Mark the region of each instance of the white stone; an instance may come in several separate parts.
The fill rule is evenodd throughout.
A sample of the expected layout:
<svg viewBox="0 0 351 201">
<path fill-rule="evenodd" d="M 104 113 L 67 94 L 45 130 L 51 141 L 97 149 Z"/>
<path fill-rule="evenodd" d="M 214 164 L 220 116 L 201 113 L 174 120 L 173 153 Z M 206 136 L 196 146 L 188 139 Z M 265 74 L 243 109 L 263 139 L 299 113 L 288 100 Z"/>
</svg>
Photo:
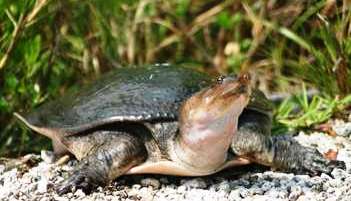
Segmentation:
<svg viewBox="0 0 351 201">
<path fill-rule="evenodd" d="M 47 189 L 48 185 L 48 180 L 44 177 L 40 179 L 37 186 L 37 191 L 40 193 L 46 193 L 48 188 Z"/>
</svg>

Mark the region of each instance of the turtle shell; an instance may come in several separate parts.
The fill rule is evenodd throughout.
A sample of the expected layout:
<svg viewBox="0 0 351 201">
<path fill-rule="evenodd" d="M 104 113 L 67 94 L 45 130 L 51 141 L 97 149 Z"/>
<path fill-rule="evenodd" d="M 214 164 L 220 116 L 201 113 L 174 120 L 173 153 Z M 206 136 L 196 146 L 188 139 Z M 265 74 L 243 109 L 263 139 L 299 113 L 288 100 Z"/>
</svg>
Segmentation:
<svg viewBox="0 0 351 201">
<path fill-rule="evenodd" d="M 172 121 L 178 119 L 178 110 L 182 102 L 196 92 L 212 83 L 212 79 L 208 74 L 188 68 L 178 66 L 162 65 L 151 65 L 140 67 L 127 67 L 116 69 L 84 87 L 78 93 L 69 93 L 62 97 L 42 105 L 33 112 L 26 116 L 24 121 L 29 125 L 38 128 L 43 128 L 53 131 L 58 131 L 64 135 L 70 135 L 84 131 L 102 125 L 115 122 L 128 121 L 136 122 L 139 121 L 150 121 L 165 120 Z M 247 108 L 255 110 L 263 113 L 270 114 L 272 110 L 271 104 L 260 90 L 253 90 L 252 97 Z"/>
<path fill-rule="evenodd" d="M 178 118 L 178 110 L 183 100 L 187 98 L 200 89 L 207 86 L 211 83 L 211 78 L 207 74 L 187 68 L 177 66 L 163 65 L 153 65 L 145 67 L 126 67 L 117 69 L 101 77 L 97 80 L 84 87 L 76 93 L 70 93 L 60 98 L 42 105 L 35 111 L 24 118 L 29 124 L 36 127 L 62 131 L 66 135 L 70 135 L 76 133 L 105 124 L 120 121 L 142 121 L 173 120 Z"/>
</svg>

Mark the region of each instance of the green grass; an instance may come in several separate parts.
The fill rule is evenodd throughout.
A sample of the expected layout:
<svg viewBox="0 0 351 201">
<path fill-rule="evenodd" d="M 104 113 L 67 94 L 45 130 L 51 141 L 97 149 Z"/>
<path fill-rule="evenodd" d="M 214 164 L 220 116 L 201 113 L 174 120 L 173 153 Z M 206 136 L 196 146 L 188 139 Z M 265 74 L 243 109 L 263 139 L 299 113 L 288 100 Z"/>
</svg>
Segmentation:
<svg viewBox="0 0 351 201">
<path fill-rule="evenodd" d="M 281 134 L 282 131 L 291 130 L 295 130 L 303 128 L 310 128 L 311 126 L 325 122 L 331 118 L 334 114 L 338 113 L 342 113 L 347 107 L 351 105 L 351 94 L 345 97 L 341 98 L 335 97 L 336 98 L 324 97 L 318 95 L 314 95 L 311 100 L 309 100 L 306 88 L 303 86 L 302 93 L 293 96 L 284 100 L 277 108 L 275 115 L 275 119 L 273 131 L 274 134 Z"/>
<path fill-rule="evenodd" d="M 294 120 L 294 125 L 284 124 L 290 127 L 310 126 L 323 121 L 340 109 L 339 105 L 347 105 L 348 96 L 351 84 L 350 68 L 351 54 L 351 11 L 348 1 L 299 1 L 295 0 L 281 1 L 233 1 L 203 1 L 177 0 L 163 1 L 135 0 L 126 1 L 104 0 L 68 0 L 64 1 L 36 0 L 1 0 L 0 6 L 0 155 L 22 154 L 26 152 L 36 152 L 44 147 L 48 148 L 48 141 L 31 133 L 14 119 L 13 112 L 26 113 L 44 102 L 64 94 L 68 90 L 98 77 L 109 70 L 131 64 L 138 64 L 162 62 L 183 63 L 212 72 L 223 73 L 236 73 L 244 69 L 253 72 L 255 84 L 266 93 L 277 91 L 299 93 L 303 82 L 309 88 L 317 88 L 320 92 L 320 96 L 313 99 L 307 106 L 292 100 L 285 102 L 278 111 L 276 121 L 283 125 L 285 119 Z M 286 112 L 290 105 L 303 108 L 296 114 Z M 324 108 L 328 108 L 324 114 Z"/>
</svg>

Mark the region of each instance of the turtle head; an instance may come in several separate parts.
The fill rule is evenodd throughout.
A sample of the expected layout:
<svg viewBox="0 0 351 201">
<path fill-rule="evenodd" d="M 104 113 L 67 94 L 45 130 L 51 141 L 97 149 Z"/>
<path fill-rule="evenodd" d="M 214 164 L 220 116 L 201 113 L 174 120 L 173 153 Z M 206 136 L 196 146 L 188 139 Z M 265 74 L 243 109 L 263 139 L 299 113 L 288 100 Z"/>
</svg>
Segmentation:
<svg viewBox="0 0 351 201">
<path fill-rule="evenodd" d="M 211 120 L 219 119 L 226 116 L 230 116 L 234 111 L 239 111 L 243 108 L 248 104 L 249 98 L 251 92 L 250 83 L 250 76 L 247 74 L 243 74 L 237 78 L 231 77 L 219 77 L 216 83 L 192 96 L 190 99 L 186 101 L 182 109 L 182 115 L 185 115 L 189 122 L 190 119 L 197 122 L 205 121 L 206 124 L 210 123 Z"/>
<path fill-rule="evenodd" d="M 238 117 L 247 105 L 251 94 L 250 78 L 249 74 L 244 73 L 236 78 L 232 77 L 220 77 L 215 84 L 198 92 L 188 99 L 182 106 L 180 112 L 180 131 L 179 144 L 181 147 L 183 156 L 180 156 L 187 162 L 198 161 L 192 165 L 201 166 L 207 166 L 205 167 L 220 165 L 226 160 L 226 155 L 235 132 L 237 128 Z M 190 157 L 189 160 L 185 158 Z"/>
</svg>

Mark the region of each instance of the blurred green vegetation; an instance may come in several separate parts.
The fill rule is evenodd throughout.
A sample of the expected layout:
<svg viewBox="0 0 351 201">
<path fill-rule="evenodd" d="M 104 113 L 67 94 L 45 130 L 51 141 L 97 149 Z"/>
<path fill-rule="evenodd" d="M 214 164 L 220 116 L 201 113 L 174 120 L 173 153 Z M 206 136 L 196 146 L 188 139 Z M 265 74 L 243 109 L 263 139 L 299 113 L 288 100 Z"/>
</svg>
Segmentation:
<svg viewBox="0 0 351 201">
<path fill-rule="evenodd" d="M 36 151 L 48 147 L 47 139 L 34 135 L 14 120 L 13 112 L 27 112 L 47 100 L 64 94 L 68 89 L 96 78 L 101 74 L 112 69 L 131 64 L 158 63 L 162 62 L 185 63 L 211 72 L 224 73 L 238 72 L 241 68 L 253 72 L 255 82 L 265 93 L 280 92 L 294 93 L 301 90 L 301 83 L 306 83 L 307 88 L 315 88 L 319 90 L 319 99 L 311 103 L 300 101 L 303 111 L 313 111 L 318 115 L 321 111 L 324 118 L 310 118 L 313 123 L 283 124 L 288 120 L 300 118 L 304 114 L 292 113 L 292 103 L 285 102 L 278 109 L 277 117 L 279 124 L 291 127 L 305 127 L 320 122 L 346 107 L 349 103 L 347 96 L 350 92 L 351 82 L 350 70 L 351 54 L 351 3 L 347 0 L 297 0 L 277 1 L 273 0 L 241 1 L 229 0 L 225 1 L 175 0 L 164 1 L 154 0 L 64 0 L 60 1 L 46 0 L 0 0 L 0 155 L 19 154 Z M 337 104 L 344 104 L 341 109 Z M 323 113 L 327 107 L 328 113 Z"/>
</svg>

